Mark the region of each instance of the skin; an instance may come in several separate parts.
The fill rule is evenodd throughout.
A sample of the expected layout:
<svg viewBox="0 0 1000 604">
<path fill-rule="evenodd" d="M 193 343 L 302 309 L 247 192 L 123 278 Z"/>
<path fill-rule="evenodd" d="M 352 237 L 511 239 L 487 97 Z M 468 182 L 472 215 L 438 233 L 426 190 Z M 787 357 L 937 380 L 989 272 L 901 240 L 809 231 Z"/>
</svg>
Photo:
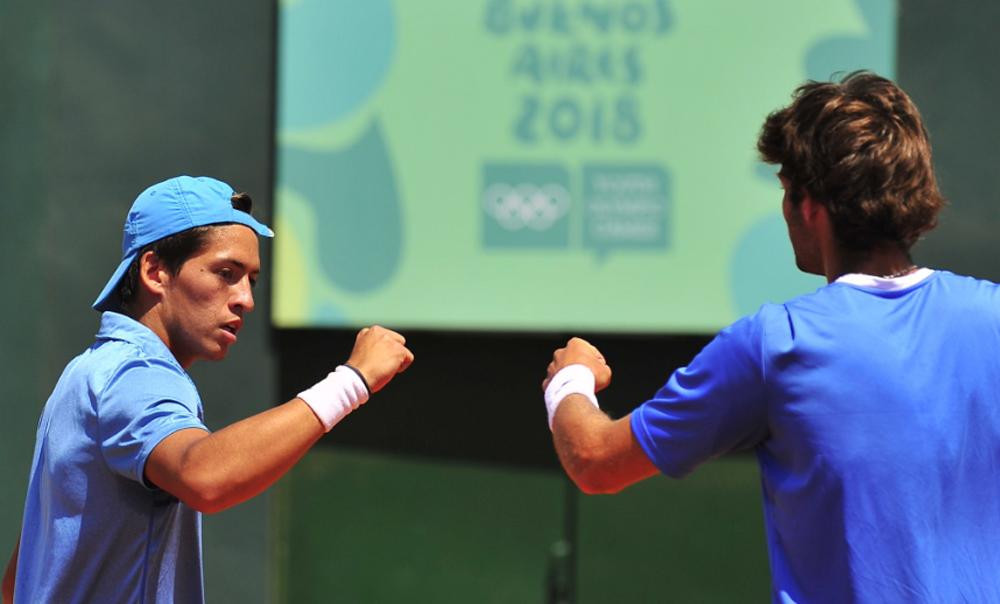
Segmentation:
<svg viewBox="0 0 1000 604">
<path fill-rule="evenodd" d="M 592 405 L 586 397 L 572 393 L 560 403 L 553 417 L 552 427 L 554 444 L 561 463 L 568 475 L 583 492 L 590 494 L 615 493 L 632 484 L 655 474 L 657 470 L 636 441 L 631 430 L 630 416 L 614 420 Z M 555 351 L 542 385 L 543 391 L 554 375 L 562 368 L 574 364 L 584 364 L 595 375 L 595 391 L 601 391 L 611 383 L 611 369 L 598 349 L 582 338 L 571 338 L 566 346 Z"/>
<path fill-rule="evenodd" d="M 11 557 L 5 571 L 2 586 L 2 599 L 4 604 L 9 604 L 13 602 L 14 583 L 16 571 L 19 548 L 20 538 L 18 538 Z"/>
<path fill-rule="evenodd" d="M 575 394 L 566 397 L 559 405 L 553 418 L 552 428 L 554 445 L 560 460 L 569 477 L 586 493 L 614 493 L 659 472 L 636 441 L 631 429 L 631 415 L 614 421 L 583 397 Z M 847 273 L 886 275 L 898 273 L 914 267 L 907 251 L 894 246 L 877 247 L 864 254 L 844 250 L 837 242 L 829 213 L 823 205 L 806 195 L 797 206 L 791 202 L 788 182 L 782 177 L 784 192 L 782 207 L 798 268 L 809 273 L 823 275 L 830 282 Z M 556 372 L 569 365 L 579 363 L 588 367 L 595 375 L 597 392 L 610 384 L 611 371 L 601 353 L 589 343 L 579 338 L 571 338 L 566 346 L 555 351 L 542 385 L 543 391 Z"/>
<path fill-rule="evenodd" d="M 195 509 L 209 514 L 221 511 L 259 494 L 287 472 L 324 433 L 323 425 L 305 402 L 297 398 L 212 433 L 197 429 L 183 429 L 164 439 L 150 454 L 145 471 L 147 479 Z M 150 253 L 141 259 L 140 279 L 145 300 L 137 319 L 159 335 L 185 368 L 199 359 L 217 360 L 223 358 L 237 337 L 244 315 L 254 308 L 252 289 L 260 268 L 257 238 L 252 230 L 239 224 L 213 228 L 206 246 L 186 262 L 175 276 Z M 374 393 L 384 387 L 396 374 L 406 369 L 414 359 L 400 334 L 375 325 L 360 331 L 348 363 L 361 371 Z"/>
<path fill-rule="evenodd" d="M 790 183 L 783 177 L 779 177 L 784 191 L 782 207 L 797 266 L 802 271 L 823 276 L 830 282 L 847 273 L 859 273 L 878 276 L 898 274 L 914 266 L 907 250 L 893 245 L 877 246 L 866 253 L 851 252 L 842 248 L 836 239 L 829 213 L 824 205 L 816 201 L 806 194 L 797 206 L 791 202 Z"/>
<path fill-rule="evenodd" d="M 236 341 L 245 315 L 254 309 L 253 288 L 261 271 L 256 233 L 243 225 L 227 225 L 214 228 L 208 232 L 205 246 L 186 261 L 174 276 L 153 252 L 147 252 L 140 260 L 140 292 L 134 318 L 148 327 L 166 344 L 182 367 L 187 369 L 197 360 L 221 360 Z"/>
<path fill-rule="evenodd" d="M 324 433 L 323 424 L 303 400 L 296 398 L 211 433 L 200 429 L 183 429 L 165 438 L 151 451 L 145 470 L 146 479 L 202 513 L 217 513 L 261 493 L 292 467 Z M 226 225 L 211 229 L 204 247 L 186 261 L 175 275 L 150 251 L 140 259 L 140 286 L 133 316 L 161 338 L 185 370 L 198 360 L 222 360 L 236 341 L 246 314 L 254 309 L 253 287 L 260 271 L 257 234 L 243 225 Z M 360 329 L 348 362 L 362 373 L 373 392 L 378 392 L 414 361 L 402 335 L 378 325 Z M 3 603 L 12 601 L 19 541 L 4 576 Z"/>
</svg>

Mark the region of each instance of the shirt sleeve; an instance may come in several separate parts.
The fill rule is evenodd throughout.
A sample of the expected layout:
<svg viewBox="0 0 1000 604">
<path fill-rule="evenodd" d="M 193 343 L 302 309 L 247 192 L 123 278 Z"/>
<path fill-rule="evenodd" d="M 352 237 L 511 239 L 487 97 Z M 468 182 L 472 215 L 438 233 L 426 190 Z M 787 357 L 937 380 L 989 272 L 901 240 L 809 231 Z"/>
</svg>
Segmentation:
<svg viewBox="0 0 1000 604">
<path fill-rule="evenodd" d="M 761 354 L 761 322 L 760 313 L 740 320 L 723 330 L 686 366 L 675 371 L 661 389 L 632 413 L 631 424 L 633 433 L 651 461 L 665 474 L 677 478 L 687 475 L 699 464 L 729 452 L 750 448 L 764 439 L 767 432 L 766 405 Z"/>
<path fill-rule="evenodd" d="M 153 359 L 131 360 L 119 368 L 100 396 L 98 411 L 99 438 L 103 455 L 110 468 L 117 473 L 150 488 L 144 479 L 144 469 L 149 454 L 164 438 L 181 429 L 196 428 L 207 430 L 201 418 L 201 402 L 193 383 L 182 371 L 166 362 Z"/>
</svg>

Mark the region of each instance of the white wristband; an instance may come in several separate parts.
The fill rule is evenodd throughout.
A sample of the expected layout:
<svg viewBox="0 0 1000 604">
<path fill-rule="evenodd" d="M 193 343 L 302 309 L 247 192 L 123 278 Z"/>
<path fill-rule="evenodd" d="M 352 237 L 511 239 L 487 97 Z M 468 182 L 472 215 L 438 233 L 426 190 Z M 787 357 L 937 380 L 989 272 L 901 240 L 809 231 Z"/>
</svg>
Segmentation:
<svg viewBox="0 0 1000 604">
<path fill-rule="evenodd" d="M 594 392 L 595 388 L 595 376 L 589 368 L 582 364 L 573 364 L 560 369 L 551 379 L 545 391 L 545 402 L 548 414 L 548 424 L 551 431 L 553 418 L 560 403 L 570 394 L 580 394 L 586 397 L 596 408 L 600 408 Z"/>
<path fill-rule="evenodd" d="M 327 432 L 342 419 L 355 409 L 366 402 L 369 396 L 367 388 L 360 376 L 348 367 L 340 365 L 325 378 L 310 388 L 296 395 L 309 405 L 320 420 Z"/>
</svg>

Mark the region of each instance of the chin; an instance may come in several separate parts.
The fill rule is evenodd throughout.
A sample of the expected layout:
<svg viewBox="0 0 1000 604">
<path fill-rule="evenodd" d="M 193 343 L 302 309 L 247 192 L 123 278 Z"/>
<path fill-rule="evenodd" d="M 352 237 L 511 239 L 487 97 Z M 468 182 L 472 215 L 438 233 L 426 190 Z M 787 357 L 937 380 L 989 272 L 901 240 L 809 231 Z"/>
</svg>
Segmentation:
<svg viewBox="0 0 1000 604">
<path fill-rule="evenodd" d="M 207 353 L 201 358 L 208 361 L 221 361 L 228 355 L 229 349 L 228 347 L 222 347 L 220 348 L 205 352 Z"/>
</svg>

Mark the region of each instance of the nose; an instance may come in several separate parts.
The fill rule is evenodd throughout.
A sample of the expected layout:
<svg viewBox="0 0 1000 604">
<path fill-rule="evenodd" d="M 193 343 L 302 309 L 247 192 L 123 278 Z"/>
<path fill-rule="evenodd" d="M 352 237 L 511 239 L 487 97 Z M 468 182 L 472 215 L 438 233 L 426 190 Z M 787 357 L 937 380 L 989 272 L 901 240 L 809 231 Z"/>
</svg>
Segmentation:
<svg viewBox="0 0 1000 604">
<path fill-rule="evenodd" d="M 234 297 L 231 301 L 231 306 L 234 312 L 241 314 L 245 312 L 251 312 L 254 308 L 254 301 L 252 287 L 248 277 L 244 277 L 235 287 Z"/>
</svg>

